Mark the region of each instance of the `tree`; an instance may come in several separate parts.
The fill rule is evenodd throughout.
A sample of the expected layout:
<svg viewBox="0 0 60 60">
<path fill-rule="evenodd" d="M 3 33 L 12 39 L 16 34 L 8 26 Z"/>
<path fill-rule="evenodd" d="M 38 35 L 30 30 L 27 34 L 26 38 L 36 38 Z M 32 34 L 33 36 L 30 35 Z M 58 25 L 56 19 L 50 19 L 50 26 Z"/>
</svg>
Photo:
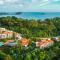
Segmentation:
<svg viewBox="0 0 60 60">
<path fill-rule="evenodd" d="M 6 54 L 0 50 L 0 60 L 4 60 L 4 58 Z"/>
<path fill-rule="evenodd" d="M 31 58 L 31 54 L 30 53 L 26 53 L 24 60 L 33 60 Z"/>
<path fill-rule="evenodd" d="M 10 55 L 6 55 L 4 59 L 5 60 L 15 60 L 13 59 L 12 58 Z"/>
</svg>

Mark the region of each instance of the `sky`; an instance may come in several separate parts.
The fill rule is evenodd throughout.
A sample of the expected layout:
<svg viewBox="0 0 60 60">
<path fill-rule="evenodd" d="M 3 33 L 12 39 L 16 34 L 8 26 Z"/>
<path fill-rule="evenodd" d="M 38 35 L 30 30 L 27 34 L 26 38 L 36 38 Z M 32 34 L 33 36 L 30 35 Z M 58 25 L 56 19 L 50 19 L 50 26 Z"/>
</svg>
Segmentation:
<svg viewBox="0 0 60 60">
<path fill-rule="evenodd" d="M 0 12 L 60 12 L 60 0 L 0 0 Z"/>
</svg>

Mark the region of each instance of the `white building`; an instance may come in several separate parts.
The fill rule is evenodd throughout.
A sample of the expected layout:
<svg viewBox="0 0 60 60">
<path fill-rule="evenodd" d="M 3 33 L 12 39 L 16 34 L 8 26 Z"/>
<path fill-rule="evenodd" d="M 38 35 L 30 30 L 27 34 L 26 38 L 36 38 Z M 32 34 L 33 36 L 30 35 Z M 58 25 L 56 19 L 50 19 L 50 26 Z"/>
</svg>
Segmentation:
<svg viewBox="0 0 60 60">
<path fill-rule="evenodd" d="M 36 47 L 40 47 L 40 49 L 42 49 L 53 45 L 54 41 L 50 40 L 40 40 L 42 41 L 37 41 L 36 43 Z"/>
<path fill-rule="evenodd" d="M 8 36 L 5 34 L 0 34 L 0 39 L 6 38 Z"/>
<path fill-rule="evenodd" d="M 13 31 L 7 31 L 4 33 L 8 36 L 5 38 L 12 38 L 13 36 Z"/>
<path fill-rule="evenodd" d="M 10 38 L 13 37 L 13 31 L 8 30 L 4 28 L 0 28 L 0 39 L 6 38 Z"/>
<path fill-rule="evenodd" d="M 16 39 L 21 40 L 22 39 L 21 34 L 17 33 L 15 33 L 15 37 Z"/>
</svg>

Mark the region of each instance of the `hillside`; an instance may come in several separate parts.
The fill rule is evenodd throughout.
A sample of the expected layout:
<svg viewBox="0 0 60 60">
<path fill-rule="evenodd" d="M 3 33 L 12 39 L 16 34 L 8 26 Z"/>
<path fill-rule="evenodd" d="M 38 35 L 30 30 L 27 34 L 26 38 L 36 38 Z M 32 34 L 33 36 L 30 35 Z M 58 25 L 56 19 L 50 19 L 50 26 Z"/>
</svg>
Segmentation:
<svg viewBox="0 0 60 60">
<path fill-rule="evenodd" d="M 48 18 L 43 20 L 39 19 L 35 20 L 36 19 L 29 19 L 31 20 L 19 18 L 12 16 L 14 17 L 0 17 L 0 26 L 3 27 L 4 27 L 11 30 L 22 33 L 22 35 L 23 33 L 25 37 L 48 37 L 59 36 L 60 34 L 60 18 L 59 17 L 53 18 L 48 19 Z"/>
</svg>

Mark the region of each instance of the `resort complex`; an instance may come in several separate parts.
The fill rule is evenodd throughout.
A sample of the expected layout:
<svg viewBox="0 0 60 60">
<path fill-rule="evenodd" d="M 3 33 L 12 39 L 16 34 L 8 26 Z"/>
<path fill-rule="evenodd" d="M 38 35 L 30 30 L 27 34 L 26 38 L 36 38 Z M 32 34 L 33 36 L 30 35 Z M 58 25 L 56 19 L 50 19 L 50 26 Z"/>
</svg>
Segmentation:
<svg viewBox="0 0 60 60">
<path fill-rule="evenodd" d="M 1 17 L 0 20 L 0 60 L 60 60 L 59 57 L 60 59 L 60 18 L 57 17 L 55 18 L 41 20 L 39 19 L 40 20 L 31 19 L 31 20 L 19 18 L 12 16 L 14 17 Z"/>
<path fill-rule="evenodd" d="M 4 28 L 0 28 L 0 47 L 3 46 L 14 46 L 18 45 L 18 43 L 22 45 L 23 46 L 27 47 L 29 44 L 29 42 L 30 40 L 26 38 L 22 37 L 22 34 L 9 30 Z M 58 42 L 60 39 L 59 37 L 54 37 L 52 38 L 40 38 L 40 40 L 37 40 L 33 43 L 35 43 L 36 47 L 40 47 L 40 49 L 42 49 L 46 48 L 50 46 L 53 46 L 54 42 Z"/>
<path fill-rule="evenodd" d="M 60 7 L 59 9 L 60 5 L 60 0 L 0 0 L 0 60 L 60 60 Z"/>
</svg>

